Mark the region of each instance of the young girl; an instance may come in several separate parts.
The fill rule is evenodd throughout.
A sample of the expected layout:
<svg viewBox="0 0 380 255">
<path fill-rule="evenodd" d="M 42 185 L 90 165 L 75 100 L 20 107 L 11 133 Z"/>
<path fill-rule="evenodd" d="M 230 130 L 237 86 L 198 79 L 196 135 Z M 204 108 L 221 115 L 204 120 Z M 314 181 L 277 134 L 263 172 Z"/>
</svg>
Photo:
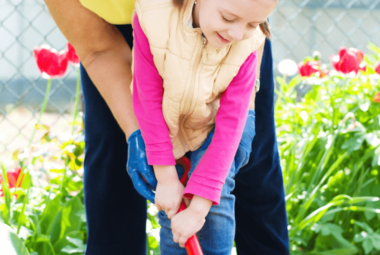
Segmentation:
<svg viewBox="0 0 380 255">
<path fill-rule="evenodd" d="M 250 100 L 255 83 L 257 59 L 256 51 L 270 34 L 266 19 L 278 3 L 275 0 L 141 0 L 136 2 L 136 14 L 133 20 L 134 36 L 133 82 L 132 87 L 134 109 L 146 147 L 148 163 L 153 166 L 158 183 L 155 196 L 155 203 L 159 212 L 161 254 L 186 254 L 186 250 L 182 248 L 189 237 L 196 233 L 205 254 L 231 254 L 235 232 L 234 203 L 236 198 L 230 193 L 234 188 L 234 177 L 239 169 L 235 168 L 235 156 L 247 118 Z M 180 182 L 175 161 L 185 155 L 190 157 L 192 167 L 189 173 L 189 180 L 185 189 Z M 176 214 L 182 199 L 189 205 L 188 209 Z"/>
</svg>

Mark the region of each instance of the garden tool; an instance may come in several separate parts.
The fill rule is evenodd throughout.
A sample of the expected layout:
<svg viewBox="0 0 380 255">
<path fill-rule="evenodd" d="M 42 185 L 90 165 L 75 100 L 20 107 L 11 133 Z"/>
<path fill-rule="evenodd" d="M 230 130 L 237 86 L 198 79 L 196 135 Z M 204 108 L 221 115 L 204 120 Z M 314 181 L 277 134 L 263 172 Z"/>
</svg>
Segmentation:
<svg viewBox="0 0 380 255">
<path fill-rule="evenodd" d="M 198 238 L 197 237 L 195 233 L 194 235 L 189 238 L 185 244 L 185 247 L 187 251 L 188 255 L 203 255 L 202 249 L 201 249 Z M 187 182 L 188 178 L 188 173 L 191 169 L 191 165 L 190 161 L 187 157 L 183 156 L 183 157 L 177 160 L 176 161 L 177 164 L 181 165 L 184 169 L 185 171 L 180 181 L 184 185 L 184 187 Z M 179 209 L 177 213 L 178 213 L 186 209 L 186 205 L 184 201 L 182 201 Z"/>
<path fill-rule="evenodd" d="M 195 233 L 194 235 L 189 238 L 185 244 L 185 247 L 187 251 L 188 255 L 203 255 L 202 249 L 201 249 L 198 238 L 197 237 Z M 188 174 L 191 168 L 191 164 L 189 159 L 185 156 L 175 161 L 177 162 L 176 163 L 183 167 L 184 171 L 185 170 L 183 175 L 180 180 L 183 185 L 187 184 Z M 186 209 L 186 205 L 184 201 L 182 201 L 179 210 L 176 212 L 178 213 Z"/>
</svg>

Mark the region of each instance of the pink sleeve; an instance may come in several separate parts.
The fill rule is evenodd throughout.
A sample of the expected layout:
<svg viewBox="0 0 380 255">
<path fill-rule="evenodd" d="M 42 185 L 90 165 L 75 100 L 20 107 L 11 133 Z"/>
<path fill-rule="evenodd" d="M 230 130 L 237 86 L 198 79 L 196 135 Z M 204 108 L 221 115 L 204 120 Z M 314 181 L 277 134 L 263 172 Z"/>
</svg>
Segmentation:
<svg viewBox="0 0 380 255">
<path fill-rule="evenodd" d="M 241 67 L 238 73 L 224 92 L 221 97 L 220 103 L 220 107 L 216 115 L 215 124 L 215 132 L 212 140 L 207 150 L 194 171 L 191 176 L 184 191 L 184 196 L 190 199 L 195 195 L 208 199 L 213 201 L 213 205 L 218 205 L 220 201 L 221 192 L 237 151 L 242 135 L 248 114 L 250 101 L 254 86 L 256 77 L 257 56 L 255 51 L 249 56 Z"/>
<path fill-rule="evenodd" d="M 174 165 L 176 164 L 173 152 L 173 147 L 168 128 L 162 113 L 163 87 L 163 82 L 154 63 L 148 40 L 141 28 L 137 14 L 133 22 L 134 40 L 134 61 L 133 84 L 133 104 L 134 110 L 146 148 L 148 163 L 150 165 Z"/>
</svg>

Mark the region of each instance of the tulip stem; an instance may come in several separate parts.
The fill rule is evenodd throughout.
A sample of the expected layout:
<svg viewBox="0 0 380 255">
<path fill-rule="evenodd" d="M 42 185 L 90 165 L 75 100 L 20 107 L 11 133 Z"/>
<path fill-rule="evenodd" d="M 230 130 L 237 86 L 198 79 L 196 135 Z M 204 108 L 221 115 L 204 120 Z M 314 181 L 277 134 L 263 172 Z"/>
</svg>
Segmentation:
<svg viewBox="0 0 380 255">
<path fill-rule="evenodd" d="M 77 82 L 76 93 L 75 104 L 74 117 L 72 131 L 72 135 L 74 135 L 76 120 L 77 115 L 78 111 L 79 98 L 80 88 L 80 70 L 78 67 L 78 73 Z"/>
<path fill-rule="evenodd" d="M 26 195 L 25 195 L 23 204 L 21 213 L 18 218 L 17 231 L 17 235 L 19 235 L 20 230 L 21 226 L 21 223 L 25 214 L 26 206 L 26 205 L 28 201 L 30 189 L 32 180 L 31 180 L 30 176 L 27 177 L 29 177 L 29 181 L 27 190 Z M 29 173 L 27 174 L 29 175 Z M 17 186 L 16 187 L 17 189 Z"/>
<path fill-rule="evenodd" d="M 36 125 L 39 124 L 43 113 L 44 113 L 48 100 L 51 86 L 52 79 L 49 79 L 47 84 L 46 93 L 45 91 L 45 96 L 42 107 L 41 108 L 38 120 L 36 124 Z M 33 140 L 36 129 L 36 126 L 35 126 L 31 137 L 29 143 L 28 148 L 29 148 Z"/>
</svg>

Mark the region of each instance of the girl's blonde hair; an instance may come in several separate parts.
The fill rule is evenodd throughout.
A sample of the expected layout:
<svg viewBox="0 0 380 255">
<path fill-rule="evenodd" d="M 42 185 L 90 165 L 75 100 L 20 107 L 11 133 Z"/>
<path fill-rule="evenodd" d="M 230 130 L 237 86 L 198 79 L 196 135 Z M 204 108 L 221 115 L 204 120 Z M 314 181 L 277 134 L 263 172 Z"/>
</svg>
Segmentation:
<svg viewBox="0 0 380 255">
<path fill-rule="evenodd" d="M 269 25 L 267 21 L 264 22 L 259 25 L 261 30 L 268 39 L 271 39 L 272 34 L 271 33 Z M 181 16 L 183 15 L 184 8 L 183 8 L 189 0 L 172 0 L 173 5 L 178 8 Z"/>
</svg>

